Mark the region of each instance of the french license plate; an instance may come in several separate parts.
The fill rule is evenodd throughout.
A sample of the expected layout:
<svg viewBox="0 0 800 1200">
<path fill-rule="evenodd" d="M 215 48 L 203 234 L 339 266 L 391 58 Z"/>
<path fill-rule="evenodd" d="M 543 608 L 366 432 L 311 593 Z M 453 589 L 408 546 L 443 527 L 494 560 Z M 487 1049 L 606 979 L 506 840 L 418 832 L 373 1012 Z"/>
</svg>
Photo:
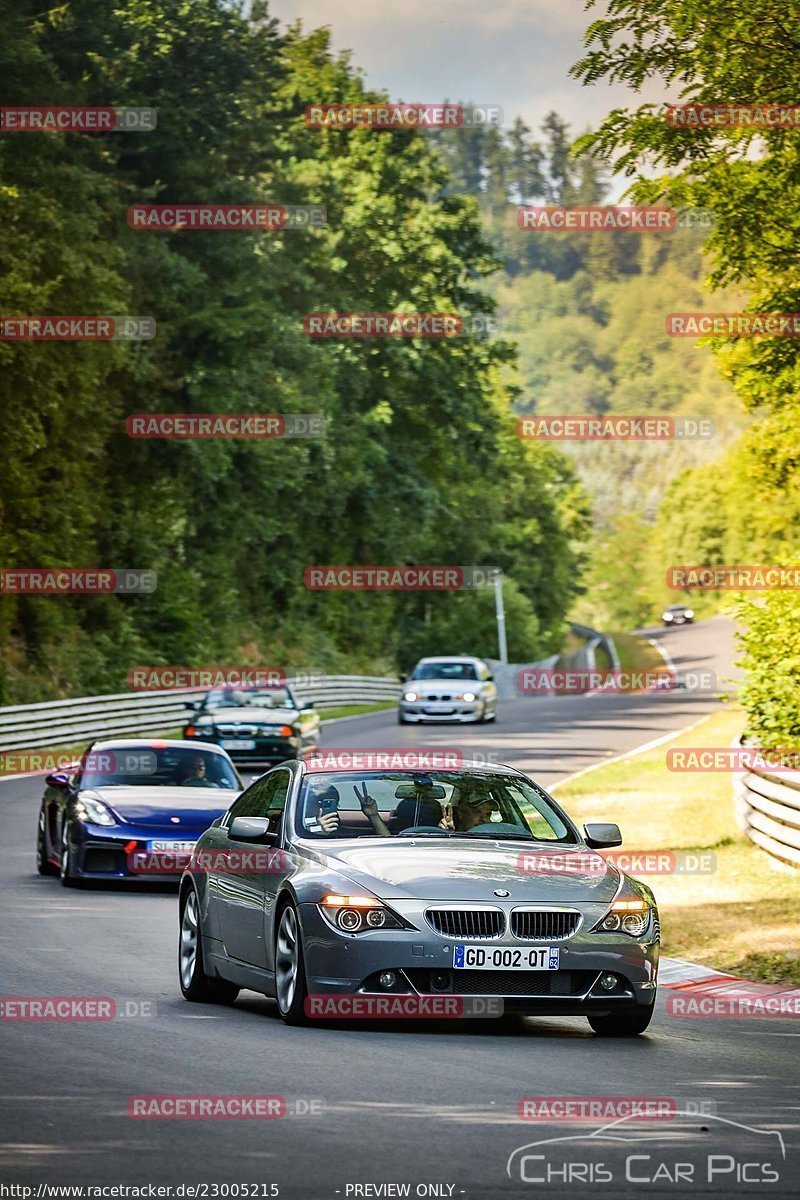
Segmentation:
<svg viewBox="0 0 800 1200">
<path fill-rule="evenodd" d="M 152 852 L 175 853 L 181 853 L 190 854 L 195 846 L 195 841 L 174 841 L 163 839 L 148 841 L 148 849 Z"/>
<path fill-rule="evenodd" d="M 454 949 L 453 969 L 490 970 L 550 971 L 559 969 L 560 948 L 556 946 L 546 946 L 522 949 L 503 947 L 488 948 L 475 946 L 456 945 Z"/>
<path fill-rule="evenodd" d="M 254 750 L 256 747 L 256 741 L 252 739 L 233 739 L 231 740 L 222 740 L 220 744 L 222 749 L 231 750 Z"/>
</svg>

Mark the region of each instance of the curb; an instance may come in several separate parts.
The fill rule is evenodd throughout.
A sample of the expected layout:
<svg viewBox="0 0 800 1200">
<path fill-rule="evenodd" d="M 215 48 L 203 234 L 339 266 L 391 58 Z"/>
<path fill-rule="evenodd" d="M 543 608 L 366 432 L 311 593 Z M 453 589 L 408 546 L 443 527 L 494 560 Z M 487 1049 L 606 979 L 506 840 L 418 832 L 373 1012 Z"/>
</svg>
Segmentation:
<svg viewBox="0 0 800 1200">
<path fill-rule="evenodd" d="M 670 989 L 691 991 L 700 995 L 733 997 L 745 990 L 749 996 L 783 996 L 800 999 L 800 987 L 780 984 L 770 984 L 759 981 L 753 981 L 684 960 L 663 957 L 659 965 L 659 985 Z"/>
</svg>

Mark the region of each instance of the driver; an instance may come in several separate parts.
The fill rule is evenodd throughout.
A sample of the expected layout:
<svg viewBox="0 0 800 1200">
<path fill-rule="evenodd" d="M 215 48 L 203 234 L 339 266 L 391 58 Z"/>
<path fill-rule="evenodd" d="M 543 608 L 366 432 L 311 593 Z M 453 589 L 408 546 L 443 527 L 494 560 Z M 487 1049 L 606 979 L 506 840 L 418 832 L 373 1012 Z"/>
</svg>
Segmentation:
<svg viewBox="0 0 800 1200">
<path fill-rule="evenodd" d="M 179 786 L 207 787 L 214 787 L 217 785 L 207 778 L 207 765 L 205 757 L 201 755 L 196 755 L 191 760 L 188 771 Z"/>
</svg>

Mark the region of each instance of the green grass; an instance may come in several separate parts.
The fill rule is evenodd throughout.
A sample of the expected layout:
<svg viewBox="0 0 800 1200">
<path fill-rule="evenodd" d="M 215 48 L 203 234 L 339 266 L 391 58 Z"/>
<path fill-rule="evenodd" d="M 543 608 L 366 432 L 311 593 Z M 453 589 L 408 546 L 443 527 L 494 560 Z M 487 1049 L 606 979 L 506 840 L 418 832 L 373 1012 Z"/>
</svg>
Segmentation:
<svg viewBox="0 0 800 1200">
<path fill-rule="evenodd" d="M 609 636 L 613 639 L 619 656 L 621 669 L 625 671 L 643 671 L 664 670 L 665 664 L 663 657 L 654 646 L 643 638 L 629 633 L 612 632 Z"/>
<path fill-rule="evenodd" d="M 331 709 L 319 709 L 322 720 L 352 716 L 396 708 L 396 701 L 382 701 L 374 703 L 343 706 Z"/>
<path fill-rule="evenodd" d="M 777 864 L 745 838 L 734 822 L 732 798 L 733 776 L 729 773 L 674 773 L 666 768 L 666 750 L 673 746 L 729 746 L 744 726 L 742 712 L 732 706 L 702 721 L 697 727 L 648 752 L 605 765 L 555 786 L 556 796 L 579 825 L 588 820 L 617 821 L 623 833 L 623 850 L 713 850 L 717 869 L 711 874 L 643 876 L 656 893 L 662 918 L 663 952 L 756 980 L 800 984 L 800 871 Z"/>
</svg>

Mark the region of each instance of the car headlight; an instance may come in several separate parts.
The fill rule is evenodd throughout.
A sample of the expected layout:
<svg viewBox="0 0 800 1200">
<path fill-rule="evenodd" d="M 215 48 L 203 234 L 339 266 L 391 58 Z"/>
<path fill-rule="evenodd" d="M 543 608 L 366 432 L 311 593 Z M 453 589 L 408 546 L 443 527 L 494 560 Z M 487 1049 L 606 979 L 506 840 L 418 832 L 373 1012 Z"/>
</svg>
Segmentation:
<svg viewBox="0 0 800 1200">
<path fill-rule="evenodd" d="M 405 701 L 412 702 L 417 701 L 420 697 L 416 692 L 411 691 L 404 693 L 403 698 Z"/>
<path fill-rule="evenodd" d="M 607 914 L 593 928 L 592 932 L 623 932 L 633 937 L 639 937 L 645 932 L 650 921 L 650 914 L 653 906 L 645 898 L 639 898 L 617 900 L 611 906 Z"/>
<path fill-rule="evenodd" d="M 106 805 L 100 801 L 87 797 L 82 797 L 75 803 L 75 814 L 78 820 L 105 826 L 117 825 L 116 820 Z"/>
<path fill-rule="evenodd" d="M 364 896 L 345 896 L 337 894 L 326 894 L 319 905 L 320 910 L 329 923 L 339 930 L 348 933 L 357 933 L 382 928 L 403 929 L 404 925 L 390 910 L 374 897 Z"/>
<path fill-rule="evenodd" d="M 662 620 L 669 621 L 673 620 L 673 615 L 665 611 L 662 615 Z"/>
<path fill-rule="evenodd" d="M 466 692 L 461 695 L 460 699 L 467 702 L 472 702 L 477 698 L 475 693 L 471 692 Z"/>
<path fill-rule="evenodd" d="M 691 619 L 694 617 L 694 611 L 690 609 L 687 609 L 685 613 L 686 618 Z"/>
</svg>

